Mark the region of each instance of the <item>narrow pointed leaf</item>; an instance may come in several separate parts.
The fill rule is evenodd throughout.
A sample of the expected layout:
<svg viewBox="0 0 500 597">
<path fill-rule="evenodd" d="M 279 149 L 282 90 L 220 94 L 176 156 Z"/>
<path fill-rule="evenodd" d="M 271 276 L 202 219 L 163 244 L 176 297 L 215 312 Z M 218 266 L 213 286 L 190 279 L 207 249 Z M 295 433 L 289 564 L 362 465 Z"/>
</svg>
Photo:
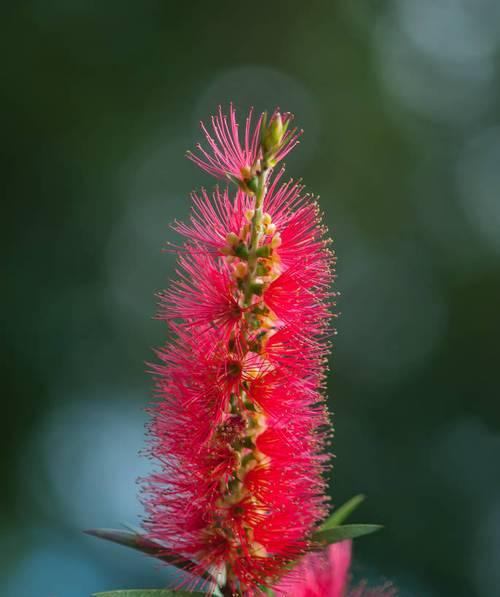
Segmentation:
<svg viewBox="0 0 500 597">
<path fill-rule="evenodd" d="M 196 597 L 197 595 L 200 597 L 204 597 L 205 593 L 191 593 L 188 591 L 173 591 L 166 589 L 135 589 L 128 591 L 107 591 L 103 593 L 94 593 L 92 597 Z"/>
<path fill-rule="evenodd" d="M 323 531 L 330 529 L 343 523 L 361 503 L 365 500 L 365 495 L 360 494 L 353 497 L 346 502 L 335 510 L 332 514 L 322 525 L 320 530 Z"/>
<path fill-rule="evenodd" d="M 124 546 L 132 548 L 159 559 L 169 564 L 178 568 L 192 573 L 197 567 L 196 563 L 151 540 L 144 537 L 137 533 L 114 529 L 93 529 L 85 531 L 86 534 L 110 541 Z M 206 570 L 200 577 L 204 579 L 215 583 L 214 577 Z"/>
<path fill-rule="evenodd" d="M 313 534 L 312 538 L 314 542 L 325 544 L 331 544 L 348 539 L 352 539 L 375 532 L 381 529 L 383 525 L 369 524 L 351 524 L 349 525 L 342 525 L 326 530 L 321 530 Z"/>
</svg>

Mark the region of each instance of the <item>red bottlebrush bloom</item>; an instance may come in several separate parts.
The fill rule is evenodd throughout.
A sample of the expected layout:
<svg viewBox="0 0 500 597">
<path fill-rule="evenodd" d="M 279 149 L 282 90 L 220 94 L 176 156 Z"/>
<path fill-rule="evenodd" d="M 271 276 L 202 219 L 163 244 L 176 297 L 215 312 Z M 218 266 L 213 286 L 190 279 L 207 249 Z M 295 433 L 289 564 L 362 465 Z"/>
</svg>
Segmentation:
<svg viewBox="0 0 500 597">
<path fill-rule="evenodd" d="M 322 552 L 318 553 L 309 553 L 294 570 L 282 579 L 278 586 L 274 589 L 277 597 L 395 597 L 397 591 L 389 584 L 375 588 L 368 588 L 364 582 L 355 587 L 349 587 L 349 570 L 351 562 L 352 541 L 343 541 L 332 545 Z"/>
<path fill-rule="evenodd" d="M 324 397 L 325 360 L 328 350 L 328 323 L 334 294 L 330 292 L 333 260 L 315 201 L 294 181 L 283 184 L 281 170 L 270 183 L 271 165 L 295 143 L 277 112 L 264 127 L 262 116 L 253 132 L 248 116 L 243 149 L 238 142 L 234 109 L 230 110 L 230 129 L 222 112 L 212 121 L 219 145 L 209 137 L 212 152 L 201 165 L 215 175 L 237 172 L 250 165 L 257 180 L 253 190 L 237 189 L 233 198 L 228 191 L 193 195 L 194 206 L 190 224 L 177 223 L 175 227 L 187 240 L 179 251 L 178 281 L 160 296 L 159 318 L 166 321 L 175 339 L 157 351 L 160 363 L 153 366 L 157 397 L 150 426 L 151 454 L 160 465 L 145 487 L 148 520 L 144 523 L 149 537 L 197 564 L 196 572 L 207 570 L 226 579 L 225 590 L 238 595 L 260 595 L 263 587 L 272 586 L 290 563 L 309 550 L 309 538 L 328 511 L 323 474 L 328 461 L 323 449 L 331 432 Z"/>
<path fill-rule="evenodd" d="M 267 159 L 271 167 L 283 159 L 295 146 L 298 142 L 298 134 L 296 130 L 287 130 L 292 116 L 288 113 L 282 114 L 277 110 L 273 113 L 268 124 L 264 113 L 258 118 L 256 126 L 252 128 L 252 109 L 246 120 L 243 145 L 240 140 L 239 127 L 234 109 L 231 104 L 228 118 L 222 111 L 220 106 L 217 115 L 211 117 L 211 133 L 202 121 L 200 124 L 208 144 L 208 150 L 203 148 L 201 144 L 196 145 L 199 155 L 188 152 L 188 157 L 200 167 L 216 177 L 224 179 L 228 177 L 240 182 L 245 190 L 249 190 L 246 184 L 256 176 L 256 169 L 260 168 L 263 159 Z"/>
</svg>

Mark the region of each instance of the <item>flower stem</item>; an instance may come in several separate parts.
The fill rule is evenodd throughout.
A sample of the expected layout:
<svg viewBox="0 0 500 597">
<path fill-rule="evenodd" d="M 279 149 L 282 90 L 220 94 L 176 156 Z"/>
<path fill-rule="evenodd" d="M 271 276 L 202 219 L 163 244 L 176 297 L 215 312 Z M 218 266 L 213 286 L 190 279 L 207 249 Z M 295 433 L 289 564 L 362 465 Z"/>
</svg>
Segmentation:
<svg viewBox="0 0 500 597">
<path fill-rule="evenodd" d="M 251 233 L 248 262 L 248 273 L 244 297 L 244 304 L 247 308 L 251 304 L 253 293 L 253 288 L 255 281 L 255 276 L 258 259 L 256 254 L 262 234 L 262 226 L 261 222 L 263 214 L 263 202 L 267 191 L 266 184 L 266 179 L 270 168 L 263 168 L 258 175 L 257 190 L 255 198 L 254 214 L 251 223 Z"/>
</svg>

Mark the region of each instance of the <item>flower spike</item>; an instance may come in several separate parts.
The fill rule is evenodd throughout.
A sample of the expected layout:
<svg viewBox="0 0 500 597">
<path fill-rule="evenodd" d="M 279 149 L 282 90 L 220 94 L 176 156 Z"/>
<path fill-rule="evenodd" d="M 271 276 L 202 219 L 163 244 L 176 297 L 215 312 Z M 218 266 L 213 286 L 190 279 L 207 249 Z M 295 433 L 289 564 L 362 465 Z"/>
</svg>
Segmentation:
<svg viewBox="0 0 500 597">
<path fill-rule="evenodd" d="M 86 533 L 138 550 L 177 568 L 182 575 L 174 590 L 120 591 L 95 595 L 196 595 L 233 597 L 396 597 L 390 584 L 373 590 L 363 583 L 354 587 L 349 584 L 352 539 L 380 530 L 381 524 L 341 524 L 365 498 L 358 494 L 327 517 L 329 506 L 325 473 L 331 466 L 328 452 L 332 431 L 325 395 L 327 361 L 330 350 L 336 293 L 332 291 L 335 260 L 316 199 L 305 192 L 301 181 L 284 180 L 284 168 L 274 168 L 297 145 L 300 132 L 290 126 L 293 116 L 276 108 L 270 118 L 263 112 L 254 124 L 249 110 L 242 141 L 232 103 L 227 117 L 220 108 L 211 121 L 211 131 L 201 123 L 209 148 L 198 145 L 199 155 L 188 153 L 189 159 L 212 175 L 236 183 L 236 190 L 216 188 L 212 195 L 204 189 L 191 195 L 193 208 L 188 223 L 175 222 L 173 228 L 185 239 L 180 246 L 169 245 L 177 255 L 176 279 L 167 290 L 158 293 L 159 307 L 157 317 L 168 325 L 169 341 L 155 350 L 156 362 L 150 365 L 155 387 L 148 428 L 148 453 L 157 465 L 141 483 L 146 514 L 142 530 L 93 529 Z"/>
<path fill-rule="evenodd" d="M 144 490 L 148 516 L 145 525 L 148 539 L 199 565 L 198 574 L 207 571 L 225 583 L 220 588 L 224 595 L 261 596 L 263 587 L 271 587 L 292 562 L 317 545 L 312 537 L 329 510 L 323 473 L 329 465 L 324 449 L 331 433 L 324 393 L 326 357 L 329 349 L 329 326 L 335 295 L 330 291 L 334 258 L 328 246 L 316 204 L 297 181 L 283 182 L 283 169 L 271 179 L 272 168 L 295 146 L 297 133 L 289 128 L 291 115 L 275 111 L 269 120 L 262 114 L 252 126 L 252 112 L 247 116 L 243 142 L 239 138 L 235 112 L 231 105 L 229 117 L 220 112 L 212 120 L 212 133 L 203 127 L 211 151 L 201 149 L 201 157 L 189 156 L 195 163 L 218 177 L 232 176 L 239 182 L 235 194 L 217 189 L 212 196 L 204 190 L 193 195 L 193 210 L 189 223 L 176 223 L 174 228 L 186 238 L 179 250 L 178 281 L 161 294 L 158 317 L 168 324 L 175 340 L 157 351 L 159 363 L 152 365 L 157 400 L 151 410 L 150 453 L 161 466 L 148 480 Z"/>
</svg>

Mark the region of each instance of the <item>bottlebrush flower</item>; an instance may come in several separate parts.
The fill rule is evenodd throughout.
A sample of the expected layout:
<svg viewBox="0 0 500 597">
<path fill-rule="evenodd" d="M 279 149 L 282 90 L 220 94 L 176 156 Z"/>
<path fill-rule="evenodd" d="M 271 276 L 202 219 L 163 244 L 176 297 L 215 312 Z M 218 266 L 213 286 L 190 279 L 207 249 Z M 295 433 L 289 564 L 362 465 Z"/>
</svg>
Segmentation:
<svg viewBox="0 0 500 597">
<path fill-rule="evenodd" d="M 239 129 L 234 108 L 231 104 L 229 114 L 229 120 L 220 107 L 217 115 L 211 118 L 212 134 L 202 121 L 200 124 L 209 147 L 207 151 L 200 143 L 196 147 L 200 155 L 188 152 L 187 156 L 201 168 L 218 178 L 229 178 L 239 183 L 242 188 L 248 193 L 253 193 L 257 170 L 261 167 L 264 158 L 267 162 L 266 166 L 274 166 L 286 156 L 295 146 L 298 142 L 298 134 L 296 129 L 288 130 L 292 116 L 288 113 L 282 114 L 277 110 L 273 113 L 268 124 L 264 113 L 257 120 L 256 126 L 252 128 L 252 109 L 247 117 L 243 145 L 240 141 Z"/>
<path fill-rule="evenodd" d="M 288 576 L 284 577 L 275 589 L 276 597 L 395 597 L 396 593 L 395 589 L 388 585 L 376 588 L 369 588 L 363 583 L 355 587 L 349 588 L 349 570 L 351 562 L 352 541 L 343 541 L 329 546 L 325 551 L 318 553 L 310 553 L 304 557 L 301 563 Z"/>
<path fill-rule="evenodd" d="M 230 108 L 230 129 L 222 112 L 212 120 L 217 143 L 207 134 L 213 153 L 203 153 L 205 161 L 191 158 L 214 175 L 238 174 L 250 166 L 257 180 L 253 192 L 241 185 L 232 196 L 228 190 L 193 195 L 193 211 L 189 224 L 177 223 L 174 228 L 185 236 L 185 244 L 178 248 L 178 281 L 160 295 L 159 318 L 167 322 L 174 340 L 157 350 L 159 362 L 153 366 L 156 399 L 150 428 L 151 454 L 160 465 L 145 487 L 147 537 L 197 563 L 193 572 L 209 570 L 216 576 L 226 578 L 224 595 L 260 595 L 262 587 L 273 585 L 290 563 L 305 553 L 310 546 L 309 536 L 328 512 L 323 475 L 329 459 L 323 451 L 331 430 L 323 394 L 328 343 L 333 260 L 316 202 L 294 181 L 282 183 L 283 169 L 271 181 L 271 165 L 288 151 L 295 142 L 275 113 L 262 134 L 262 116 L 252 131 L 250 114 L 247 119 L 244 148 L 239 145 L 234 109 Z"/>
</svg>

